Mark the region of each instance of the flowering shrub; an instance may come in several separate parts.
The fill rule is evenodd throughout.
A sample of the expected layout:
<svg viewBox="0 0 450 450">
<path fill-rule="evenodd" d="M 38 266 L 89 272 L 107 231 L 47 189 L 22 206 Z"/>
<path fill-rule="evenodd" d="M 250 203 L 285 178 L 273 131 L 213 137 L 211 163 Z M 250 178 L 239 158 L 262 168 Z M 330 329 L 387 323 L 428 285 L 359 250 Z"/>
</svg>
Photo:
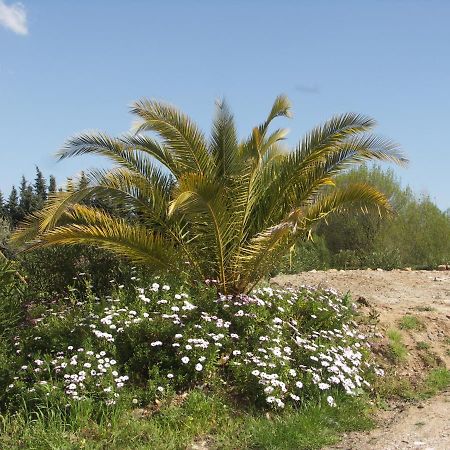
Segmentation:
<svg viewBox="0 0 450 450">
<path fill-rule="evenodd" d="M 8 386 L 7 390 L 16 389 L 20 395 L 24 388 L 31 399 L 64 393 L 71 400 L 93 399 L 101 399 L 108 405 L 115 404 L 115 400 L 119 395 L 118 391 L 124 386 L 129 377 L 125 375 L 120 375 L 116 369 L 116 362 L 113 358 L 109 358 L 105 351 L 95 352 L 81 348 L 75 350 L 70 345 L 66 352 L 58 352 L 54 359 L 46 358 L 46 360 L 37 359 L 20 367 L 17 386 L 14 383 Z"/>
<path fill-rule="evenodd" d="M 268 287 L 254 290 L 251 295 L 231 296 L 216 295 L 213 287 L 189 290 L 182 284 L 168 285 L 157 279 L 146 287 L 135 287 L 132 295 L 120 285 L 115 295 L 101 299 L 90 297 L 84 301 L 45 310 L 45 315 L 34 320 L 34 325 L 15 339 L 15 347 L 21 363 L 14 381 L 7 388 L 11 397 L 20 395 L 37 397 L 63 395 L 68 403 L 89 398 L 112 406 L 123 391 L 137 386 L 153 396 L 163 395 L 165 391 L 182 391 L 196 385 L 212 385 L 218 382 L 224 385 L 232 392 L 263 406 L 282 408 L 288 403 L 299 404 L 308 397 L 318 396 L 333 406 L 338 391 L 354 396 L 370 385 L 365 376 L 374 371 L 381 373 L 370 364 L 367 336 L 361 333 L 353 319 L 353 309 L 347 297 L 341 297 L 335 292 L 304 287 L 300 289 L 276 289 Z M 64 331 L 59 338 L 64 347 L 58 349 L 55 329 Z"/>
</svg>

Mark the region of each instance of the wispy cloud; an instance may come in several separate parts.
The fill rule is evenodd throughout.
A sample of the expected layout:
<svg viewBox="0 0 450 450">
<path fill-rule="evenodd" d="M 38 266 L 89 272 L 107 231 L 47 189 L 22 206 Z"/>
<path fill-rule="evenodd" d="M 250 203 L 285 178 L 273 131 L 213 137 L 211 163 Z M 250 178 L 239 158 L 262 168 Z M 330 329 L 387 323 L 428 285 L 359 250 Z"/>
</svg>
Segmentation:
<svg viewBox="0 0 450 450">
<path fill-rule="evenodd" d="M 303 93 L 312 94 L 319 94 L 320 92 L 320 88 L 316 85 L 312 85 L 298 84 L 295 86 L 295 90 L 296 90 Z"/>
<path fill-rule="evenodd" d="M 9 5 L 5 4 L 3 0 L 0 0 L 0 25 L 18 34 L 23 35 L 28 35 L 27 18 L 26 9 L 22 3 L 17 2 Z"/>
</svg>

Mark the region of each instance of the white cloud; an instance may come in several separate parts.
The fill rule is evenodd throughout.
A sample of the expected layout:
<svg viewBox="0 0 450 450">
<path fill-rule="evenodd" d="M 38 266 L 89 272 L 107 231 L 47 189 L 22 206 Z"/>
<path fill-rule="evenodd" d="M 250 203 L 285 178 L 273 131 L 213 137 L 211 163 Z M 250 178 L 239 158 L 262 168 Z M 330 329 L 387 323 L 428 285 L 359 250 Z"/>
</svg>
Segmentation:
<svg viewBox="0 0 450 450">
<path fill-rule="evenodd" d="M 3 0 L 0 0 L 0 25 L 18 34 L 24 35 L 28 35 L 27 17 L 25 8 L 23 4 L 17 2 L 10 5 L 5 4 Z"/>
</svg>

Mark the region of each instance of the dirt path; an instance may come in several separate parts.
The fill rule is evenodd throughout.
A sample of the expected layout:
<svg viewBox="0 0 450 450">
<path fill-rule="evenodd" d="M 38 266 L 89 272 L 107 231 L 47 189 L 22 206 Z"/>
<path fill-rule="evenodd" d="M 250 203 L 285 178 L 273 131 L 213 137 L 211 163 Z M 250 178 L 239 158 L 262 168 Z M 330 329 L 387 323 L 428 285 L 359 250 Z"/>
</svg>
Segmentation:
<svg viewBox="0 0 450 450">
<path fill-rule="evenodd" d="M 450 450 L 450 392 L 446 392 L 417 406 L 412 406 L 402 411 L 394 410 L 384 414 L 384 418 L 379 417 L 379 427 L 367 433 L 350 433 L 344 437 L 342 443 L 329 448 L 328 450 L 340 449 L 383 450 L 406 449 L 429 450 Z"/>
<path fill-rule="evenodd" d="M 400 319 L 406 315 L 415 315 L 425 326 L 420 330 L 402 331 L 408 351 L 408 361 L 398 370 L 398 375 L 413 378 L 420 378 L 427 369 L 427 362 L 419 348 L 418 343 L 426 343 L 428 354 L 433 355 L 440 364 L 450 368 L 450 273 L 435 271 L 385 271 L 363 270 L 341 271 L 326 271 L 308 272 L 298 275 L 282 275 L 271 280 L 281 285 L 306 285 L 332 287 L 344 293 L 349 290 L 354 300 L 360 299 L 361 308 L 374 309 L 379 315 L 381 329 L 385 330 L 398 326 Z M 418 405 L 405 406 L 399 405 L 391 411 L 381 412 L 378 418 L 379 427 L 367 433 L 349 433 L 338 446 L 331 447 L 335 449 L 373 450 L 409 449 L 450 450 L 450 390 Z"/>
</svg>

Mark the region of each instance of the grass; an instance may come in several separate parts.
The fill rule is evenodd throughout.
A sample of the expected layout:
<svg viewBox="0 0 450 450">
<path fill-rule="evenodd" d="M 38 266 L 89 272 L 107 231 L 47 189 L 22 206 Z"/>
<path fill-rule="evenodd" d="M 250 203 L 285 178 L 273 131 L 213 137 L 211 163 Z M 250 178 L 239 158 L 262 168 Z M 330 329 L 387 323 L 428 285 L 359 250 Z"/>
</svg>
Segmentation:
<svg viewBox="0 0 450 450">
<path fill-rule="evenodd" d="M 272 413 L 266 415 L 249 411 L 238 410 L 219 396 L 206 394 L 198 390 L 192 392 L 181 406 L 165 405 L 155 414 L 150 417 L 136 418 L 130 410 L 124 410 L 114 418 L 99 424 L 86 420 L 83 411 L 79 411 L 79 417 L 69 426 L 61 414 L 53 412 L 50 416 L 41 414 L 28 419 L 23 415 L 12 417 L 0 417 L 0 449 L 49 449 L 68 450 L 83 449 L 108 450 L 145 449 L 164 450 L 189 448 L 196 442 L 199 446 L 205 442 L 210 449 L 318 449 L 338 441 L 342 431 L 370 429 L 373 425 L 366 399 L 350 398 L 341 397 L 337 407 L 333 408 L 324 403 L 314 403 L 306 404 L 299 410 L 290 409 L 278 414 Z"/>
<path fill-rule="evenodd" d="M 401 329 L 406 330 L 410 330 L 419 331 L 423 329 L 424 329 L 424 325 L 422 321 L 418 318 L 416 316 L 410 315 L 406 315 L 399 321 L 399 325 Z"/>
<path fill-rule="evenodd" d="M 435 308 L 431 306 L 425 305 L 423 306 L 418 306 L 414 308 L 416 310 L 422 312 L 430 312 L 435 311 Z"/>
<path fill-rule="evenodd" d="M 403 342 L 403 338 L 401 332 L 395 329 L 390 329 L 387 333 L 389 340 L 389 355 L 393 361 L 397 363 L 401 363 L 405 361 L 407 357 L 408 352 Z"/>
<path fill-rule="evenodd" d="M 450 386 L 450 370 L 440 367 L 431 370 L 423 381 L 417 385 L 413 385 L 409 379 L 405 378 L 400 378 L 394 375 L 387 376 L 384 380 L 380 380 L 374 387 L 378 396 L 377 401 L 378 405 L 384 406 L 388 399 L 398 398 L 409 401 L 414 401 L 426 399 L 432 397 L 440 392 Z"/>
<path fill-rule="evenodd" d="M 420 394 L 422 398 L 428 398 L 433 396 L 450 386 L 450 370 L 443 368 L 436 368 L 431 370 L 428 375 L 423 384 Z"/>
<path fill-rule="evenodd" d="M 386 402 L 388 400 L 394 399 L 413 400 L 417 398 L 417 394 L 415 388 L 411 383 L 409 379 L 399 377 L 395 375 L 389 375 L 376 383 L 374 387 L 377 395 L 377 404 L 384 409 L 388 409 Z"/>
<path fill-rule="evenodd" d="M 428 350 L 430 346 L 427 342 L 422 341 L 418 341 L 420 342 L 417 342 L 416 346 L 418 350 Z"/>
</svg>

